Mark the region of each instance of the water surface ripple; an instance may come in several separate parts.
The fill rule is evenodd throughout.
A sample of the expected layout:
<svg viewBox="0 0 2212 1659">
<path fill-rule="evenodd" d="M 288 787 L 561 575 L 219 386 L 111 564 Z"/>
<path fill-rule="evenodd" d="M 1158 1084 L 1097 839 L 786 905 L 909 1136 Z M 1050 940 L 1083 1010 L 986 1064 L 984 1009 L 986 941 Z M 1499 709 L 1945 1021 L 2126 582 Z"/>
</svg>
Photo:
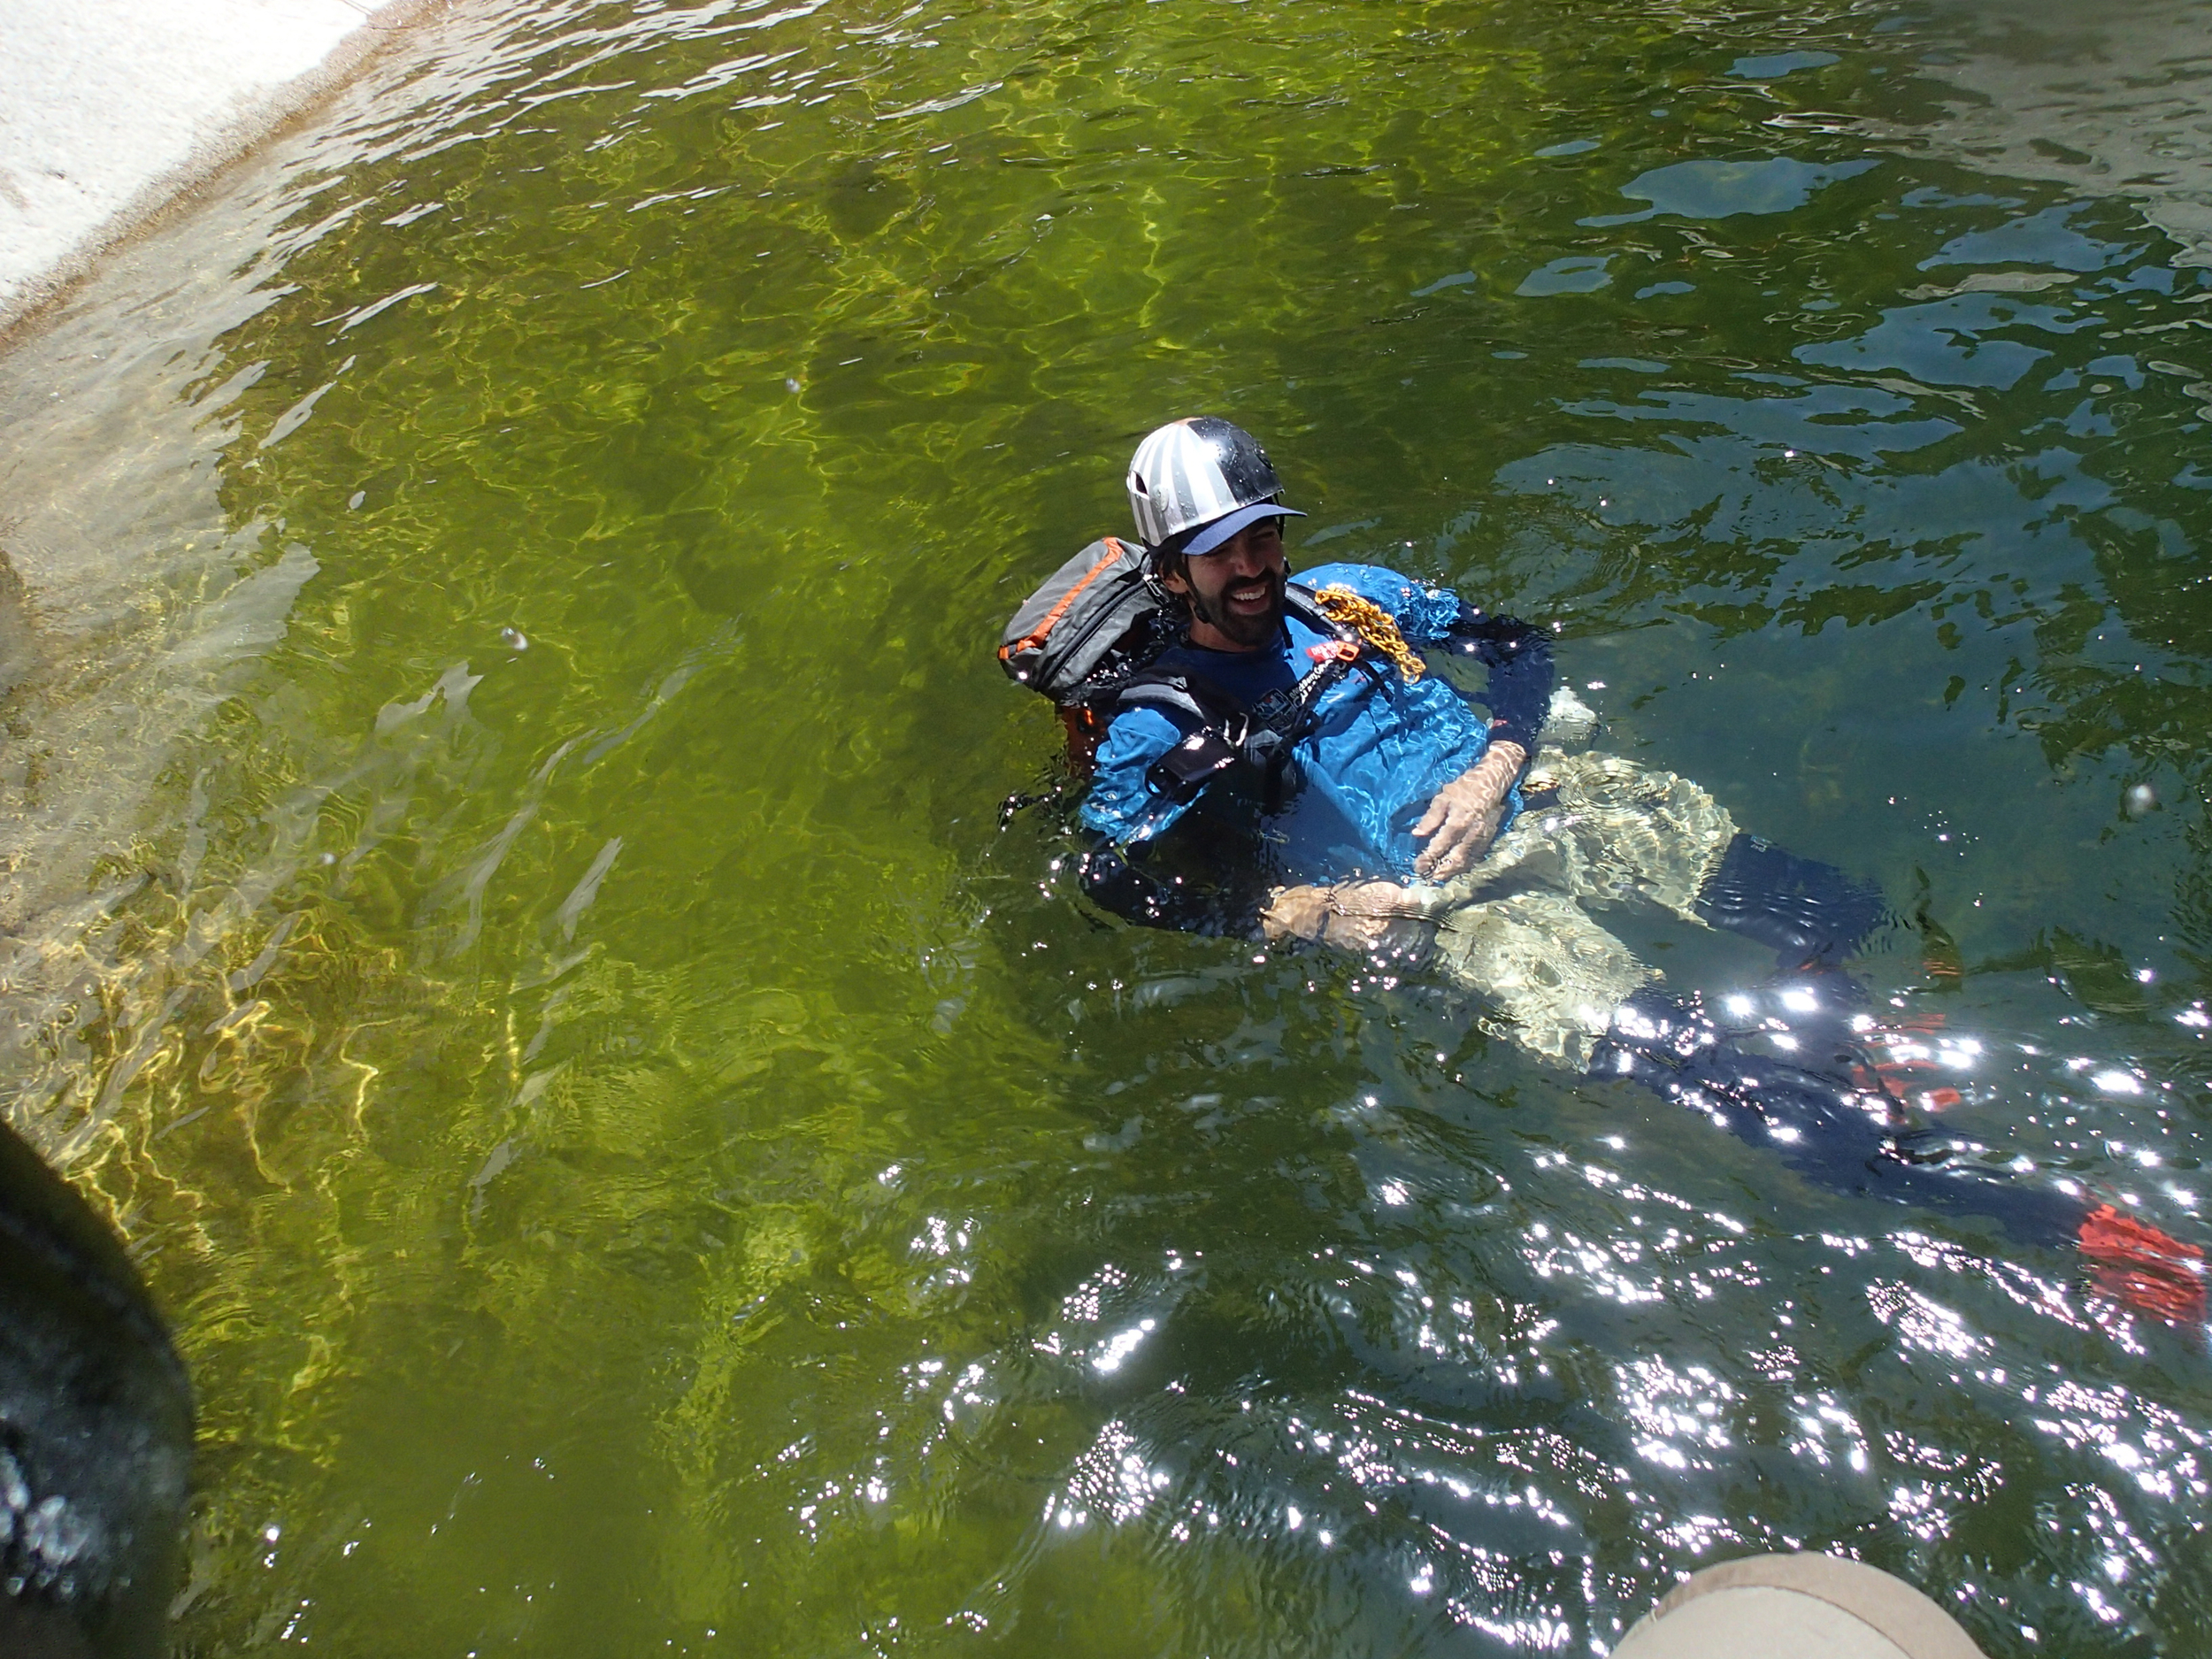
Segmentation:
<svg viewBox="0 0 2212 1659">
<path fill-rule="evenodd" d="M 1862 968 L 1961 1156 L 2091 1189 L 2202 1240 L 2212 993 L 2212 588 L 2202 5 L 2151 4 L 2124 39 L 2034 8 L 1252 2 L 471 1 L 108 273 L 2 365 L 9 1111 L 109 1203 L 177 1324 L 204 1395 L 203 1484 L 178 1651 L 368 1654 L 1599 1654 L 1682 1572 L 1760 1549 L 1843 1549 L 1925 1586 L 1999 1659 L 2192 1653 L 2211 1624 L 2212 1357 L 1993 1230 L 1827 1193 L 1652 1097 L 1538 1069 L 1440 987 L 1335 960 L 1110 926 L 1065 880 L 1065 811 L 995 812 L 1055 776 L 1056 727 L 989 660 L 996 626 L 1046 568 L 1124 515 L 1119 474 L 1136 436 L 1174 412 L 1222 411 L 1264 434 L 1307 518 L 1302 556 L 1379 559 L 1547 622 L 1611 748 L 1700 780 L 1759 833 L 1878 879 L 1897 912 Z M 1685 989 L 1751 984 L 1751 956 L 1656 924 L 1634 940 Z"/>
</svg>

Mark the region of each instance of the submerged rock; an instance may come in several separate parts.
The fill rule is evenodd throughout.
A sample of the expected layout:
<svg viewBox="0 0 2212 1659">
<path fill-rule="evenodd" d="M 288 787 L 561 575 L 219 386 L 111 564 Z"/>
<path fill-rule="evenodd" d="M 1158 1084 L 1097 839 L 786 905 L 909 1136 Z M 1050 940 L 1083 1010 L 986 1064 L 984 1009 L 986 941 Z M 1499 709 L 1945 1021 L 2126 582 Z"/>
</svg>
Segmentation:
<svg viewBox="0 0 2212 1659">
<path fill-rule="evenodd" d="M 0 1651 L 16 1659 L 133 1659 L 163 1651 L 165 1610 L 173 1586 L 190 1459 L 192 1409 L 188 1381 L 166 1331 L 119 1241 L 87 1203 L 12 1132 L 0 1126 Z"/>
</svg>

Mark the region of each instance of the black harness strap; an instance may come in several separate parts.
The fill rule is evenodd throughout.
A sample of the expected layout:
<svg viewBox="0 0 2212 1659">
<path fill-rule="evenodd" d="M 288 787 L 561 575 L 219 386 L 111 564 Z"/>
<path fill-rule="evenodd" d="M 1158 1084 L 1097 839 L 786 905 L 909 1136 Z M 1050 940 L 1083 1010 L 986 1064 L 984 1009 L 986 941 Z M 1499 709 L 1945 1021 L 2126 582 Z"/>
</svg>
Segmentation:
<svg viewBox="0 0 2212 1659">
<path fill-rule="evenodd" d="M 1116 706 L 1151 706 L 1176 711 L 1196 720 L 1199 727 L 1158 759 L 1148 772 L 1148 781 L 1173 799 L 1187 803 L 1240 759 L 1253 764 L 1264 777 L 1263 811 L 1271 816 L 1283 810 L 1286 778 L 1296 743 L 1309 733 L 1321 696 L 1354 665 L 1378 678 L 1376 666 L 1366 660 L 1358 636 L 1309 603 L 1303 590 L 1294 587 L 1286 590 L 1285 609 L 1303 625 L 1351 650 L 1330 653 L 1299 680 L 1283 715 L 1263 725 L 1254 720 L 1249 707 L 1222 686 L 1194 671 L 1145 669 L 1131 676 L 1117 692 Z"/>
</svg>

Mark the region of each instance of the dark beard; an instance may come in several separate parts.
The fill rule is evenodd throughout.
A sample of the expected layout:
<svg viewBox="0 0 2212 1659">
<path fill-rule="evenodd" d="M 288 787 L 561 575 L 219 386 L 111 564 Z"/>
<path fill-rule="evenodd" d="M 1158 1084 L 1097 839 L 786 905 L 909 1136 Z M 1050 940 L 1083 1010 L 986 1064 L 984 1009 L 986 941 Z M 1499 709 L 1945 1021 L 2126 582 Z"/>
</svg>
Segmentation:
<svg viewBox="0 0 2212 1659">
<path fill-rule="evenodd" d="M 1286 576 L 1271 572 L 1265 576 L 1271 590 L 1269 609 L 1259 616 L 1245 617 L 1228 611 L 1225 605 L 1219 611 L 1194 589 L 1189 595 L 1190 607 L 1197 618 L 1212 626 L 1236 644 L 1246 649 L 1261 649 L 1275 641 L 1284 619 Z"/>
</svg>

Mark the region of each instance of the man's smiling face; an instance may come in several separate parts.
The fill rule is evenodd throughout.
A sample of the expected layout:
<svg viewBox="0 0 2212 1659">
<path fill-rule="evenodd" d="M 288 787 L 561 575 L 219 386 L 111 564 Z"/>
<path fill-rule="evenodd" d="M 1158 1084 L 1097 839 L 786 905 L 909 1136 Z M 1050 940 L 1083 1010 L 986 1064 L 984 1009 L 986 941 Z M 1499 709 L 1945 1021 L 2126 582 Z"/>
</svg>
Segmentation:
<svg viewBox="0 0 2212 1659">
<path fill-rule="evenodd" d="M 1169 573 L 1162 579 L 1166 588 L 1187 598 L 1194 618 L 1189 635 L 1194 644 L 1214 649 L 1249 652 L 1274 642 L 1282 621 L 1287 571 L 1279 518 L 1265 518 L 1248 526 L 1217 549 L 1184 560 L 1181 573 Z"/>
</svg>

